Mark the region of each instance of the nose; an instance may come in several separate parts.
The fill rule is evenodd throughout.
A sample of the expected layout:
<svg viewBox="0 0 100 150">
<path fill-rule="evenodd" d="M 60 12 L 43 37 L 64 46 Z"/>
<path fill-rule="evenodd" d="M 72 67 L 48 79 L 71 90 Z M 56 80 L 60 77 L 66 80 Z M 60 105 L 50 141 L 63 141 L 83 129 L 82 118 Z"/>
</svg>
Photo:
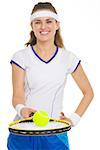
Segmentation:
<svg viewBox="0 0 100 150">
<path fill-rule="evenodd" d="M 44 29 L 46 28 L 46 23 L 44 22 L 41 23 L 41 28 Z"/>
</svg>

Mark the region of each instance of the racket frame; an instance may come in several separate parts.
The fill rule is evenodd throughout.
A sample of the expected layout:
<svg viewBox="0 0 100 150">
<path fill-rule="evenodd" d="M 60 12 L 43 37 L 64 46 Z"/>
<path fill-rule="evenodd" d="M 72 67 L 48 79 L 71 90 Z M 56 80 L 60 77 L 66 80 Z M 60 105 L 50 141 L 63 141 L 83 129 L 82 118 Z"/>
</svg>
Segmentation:
<svg viewBox="0 0 100 150">
<path fill-rule="evenodd" d="M 71 123 L 69 121 L 61 120 L 53 118 L 49 118 L 51 119 L 48 121 L 52 122 L 52 121 L 64 123 L 65 125 L 65 127 L 61 128 L 53 129 L 39 130 L 29 130 L 15 129 L 11 127 L 14 125 L 20 123 L 29 122 L 33 122 L 33 117 L 31 117 L 21 120 L 13 121 L 13 122 L 9 124 L 9 128 L 8 128 L 10 133 L 18 135 L 29 136 L 42 136 L 51 135 L 58 134 L 69 131 L 71 128 Z"/>
</svg>

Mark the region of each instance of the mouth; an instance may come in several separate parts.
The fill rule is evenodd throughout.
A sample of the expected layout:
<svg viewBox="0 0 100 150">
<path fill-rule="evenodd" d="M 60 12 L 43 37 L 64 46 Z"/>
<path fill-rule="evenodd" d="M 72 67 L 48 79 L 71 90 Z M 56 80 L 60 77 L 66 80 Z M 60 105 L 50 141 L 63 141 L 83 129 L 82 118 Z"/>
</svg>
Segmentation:
<svg viewBox="0 0 100 150">
<path fill-rule="evenodd" d="M 44 36 L 49 34 L 50 31 L 40 31 L 40 34 Z"/>
</svg>

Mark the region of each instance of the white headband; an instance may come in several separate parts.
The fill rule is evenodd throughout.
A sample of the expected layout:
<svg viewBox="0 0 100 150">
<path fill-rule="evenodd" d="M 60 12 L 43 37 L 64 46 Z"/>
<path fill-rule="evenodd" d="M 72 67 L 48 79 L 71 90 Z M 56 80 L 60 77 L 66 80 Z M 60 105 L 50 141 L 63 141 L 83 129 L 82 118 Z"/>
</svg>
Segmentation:
<svg viewBox="0 0 100 150">
<path fill-rule="evenodd" d="M 39 11 L 38 11 L 32 14 L 30 18 L 31 23 L 34 19 L 35 19 L 39 17 L 49 17 L 53 18 L 58 21 L 59 21 L 58 15 L 56 13 L 49 11 L 45 10 L 47 11 L 41 11 L 43 10 Z"/>
</svg>

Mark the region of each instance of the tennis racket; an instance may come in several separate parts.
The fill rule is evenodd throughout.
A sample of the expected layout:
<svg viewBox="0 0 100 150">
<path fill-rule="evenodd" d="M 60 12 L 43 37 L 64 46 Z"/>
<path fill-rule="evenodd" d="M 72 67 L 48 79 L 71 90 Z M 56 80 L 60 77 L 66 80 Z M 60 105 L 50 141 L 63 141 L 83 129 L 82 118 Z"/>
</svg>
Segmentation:
<svg viewBox="0 0 100 150">
<path fill-rule="evenodd" d="M 32 117 L 27 118 L 22 120 L 13 121 L 13 122 L 9 124 L 9 128 L 8 128 L 10 133 L 14 134 L 19 135 L 31 136 L 52 135 L 65 132 L 70 130 L 71 128 L 71 123 L 67 121 L 63 120 L 56 119 L 54 118 L 50 118 L 49 123 L 45 126 L 40 127 L 40 126 L 35 125 L 35 123 L 33 121 Z"/>
</svg>

